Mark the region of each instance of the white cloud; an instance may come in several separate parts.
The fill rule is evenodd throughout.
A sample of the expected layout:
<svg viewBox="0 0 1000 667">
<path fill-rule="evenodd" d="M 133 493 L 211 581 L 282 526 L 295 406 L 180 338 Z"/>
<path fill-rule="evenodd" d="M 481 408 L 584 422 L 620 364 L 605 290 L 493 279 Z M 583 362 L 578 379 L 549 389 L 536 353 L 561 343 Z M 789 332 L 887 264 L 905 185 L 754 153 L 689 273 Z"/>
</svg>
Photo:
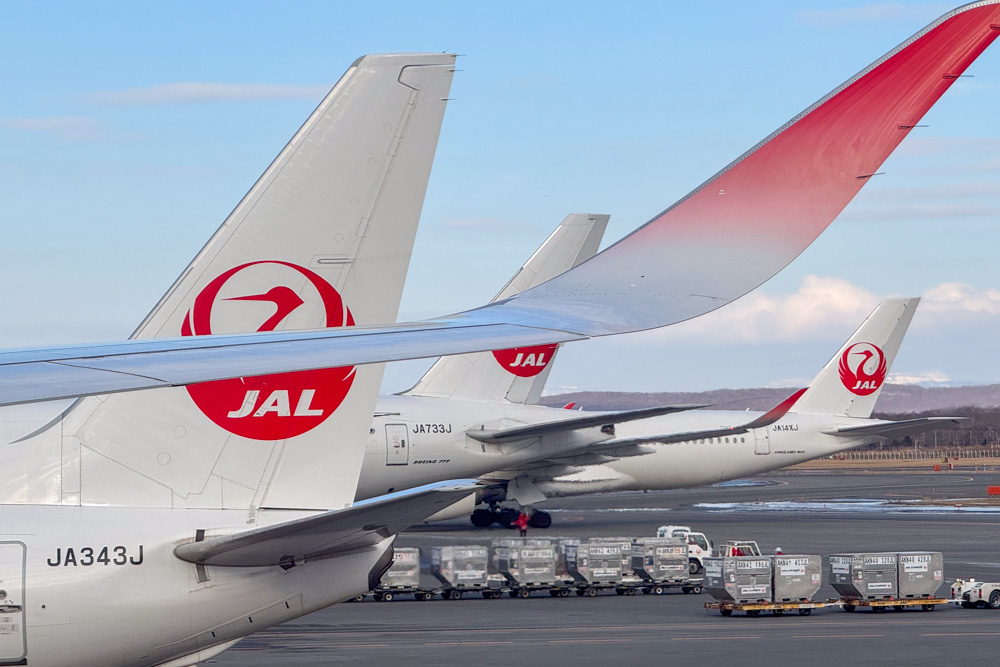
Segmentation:
<svg viewBox="0 0 1000 667">
<path fill-rule="evenodd" d="M 712 313 L 672 326 L 638 335 L 649 344 L 684 343 L 701 345 L 764 344 L 822 341 L 840 342 L 868 316 L 883 297 L 841 278 L 810 275 L 805 277 L 795 293 L 771 294 L 758 290 Z M 913 327 L 927 333 L 952 333 L 956 330 L 990 332 L 1000 327 L 1000 289 L 980 289 L 961 283 L 942 283 L 923 292 Z"/>
<path fill-rule="evenodd" d="M 84 117 L 51 117 L 47 118 L 0 118 L 0 126 L 10 129 L 47 134 L 57 139 L 75 141 L 104 139 L 107 135 L 104 126 L 98 119 Z"/>
<path fill-rule="evenodd" d="M 798 22 L 808 25 L 831 27 L 840 27 L 851 24 L 860 23 L 891 22 L 910 20 L 928 21 L 947 12 L 952 6 L 945 3 L 928 3 L 914 4 L 892 3 L 876 3 L 858 7 L 821 10 L 805 10 L 797 13 Z"/>
<path fill-rule="evenodd" d="M 320 99 L 328 90 L 328 86 L 262 84 L 241 84 L 178 82 L 114 91 L 104 91 L 91 94 L 90 98 L 96 102 L 118 105 L 155 105 L 234 101 L 289 99 Z"/>
<path fill-rule="evenodd" d="M 979 290 L 963 283 L 944 283 L 925 291 L 921 305 L 921 309 L 933 314 L 938 317 L 949 317 L 972 314 L 1000 315 L 1000 290 L 992 289 Z"/>
<path fill-rule="evenodd" d="M 829 339 L 831 330 L 835 332 L 834 338 L 841 338 L 845 326 L 859 325 L 880 300 L 878 296 L 841 278 L 810 275 L 805 277 L 797 291 L 789 294 L 772 295 L 758 290 L 712 313 L 651 333 L 659 340 L 685 339 L 719 343 L 766 343 Z"/>
</svg>

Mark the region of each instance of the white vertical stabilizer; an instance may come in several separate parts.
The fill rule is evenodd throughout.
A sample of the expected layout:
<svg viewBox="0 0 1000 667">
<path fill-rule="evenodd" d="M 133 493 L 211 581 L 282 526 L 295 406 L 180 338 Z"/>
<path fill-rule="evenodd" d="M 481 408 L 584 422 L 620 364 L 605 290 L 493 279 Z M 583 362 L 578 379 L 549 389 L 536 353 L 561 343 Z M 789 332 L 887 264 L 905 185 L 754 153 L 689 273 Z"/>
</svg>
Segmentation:
<svg viewBox="0 0 1000 667">
<path fill-rule="evenodd" d="M 407 395 L 468 400 L 506 402 L 522 404 L 538 402 L 551 368 L 558 345 L 441 357 L 413 387 L 402 394 Z M 581 214 L 568 215 L 563 221 L 496 296 L 492 302 L 500 301 L 547 281 L 587 260 L 597 252 L 609 219 L 609 215 Z"/>
<path fill-rule="evenodd" d="M 888 373 L 919 302 L 919 298 L 894 298 L 883 301 L 812 381 L 806 391 L 790 410 L 796 413 L 838 415 L 860 418 L 870 417 L 887 377 Z"/>
<path fill-rule="evenodd" d="M 395 321 L 453 73 L 455 56 L 450 54 L 370 55 L 356 60 L 132 336 L 150 338 L 379 324 Z M 86 398 L 50 427 L 6 448 L 5 463 L 12 458 L 24 469 L 0 482 L 2 502 L 44 502 L 129 506 L 222 508 L 339 508 L 352 503 L 382 373 L 381 364 L 230 380 L 181 388 Z"/>
</svg>

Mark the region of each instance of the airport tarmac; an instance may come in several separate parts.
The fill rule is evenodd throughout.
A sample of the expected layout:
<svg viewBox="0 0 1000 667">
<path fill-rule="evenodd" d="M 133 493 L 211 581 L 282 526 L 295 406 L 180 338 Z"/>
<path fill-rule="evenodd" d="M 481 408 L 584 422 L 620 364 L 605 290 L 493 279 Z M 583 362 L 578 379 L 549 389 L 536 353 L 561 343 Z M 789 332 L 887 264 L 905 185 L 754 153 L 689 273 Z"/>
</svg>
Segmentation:
<svg viewBox="0 0 1000 667">
<path fill-rule="evenodd" d="M 811 616 L 724 617 L 701 606 L 710 596 L 675 594 L 656 596 L 577 598 L 477 599 L 341 604 L 254 635 L 206 664 L 224 665 L 323 665 L 367 662 L 415 665 L 503 662 L 522 665 L 602 665 L 624 661 L 636 665 L 677 663 L 683 660 L 831 664 L 919 664 L 994 661 L 1000 633 L 1000 611 L 943 606 L 932 612 L 846 613 L 837 609 L 816 610 Z M 1000 581 L 1000 509 L 953 508 L 954 498 L 982 498 L 987 485 L 1000 485 L 1000 471 L 959 470 L 946 472 L 773 473 L 750 481 L 702 489 L 601 495 L 552 501 L 553 528 L 528 532 L 537 536 L 649 536 L 663 523 L 686 524 L 709 535 L 716 543 L 735 538 L 755 539 L 766 553 L 780 545 L 785 553 L 828 553 L 840 551 L 939 550 L 945 553 L 945 581 L 938 593 L 946 596 L 951 581 L 958 576 Z M 474 530 L 463 520 L 415 528 L 399 538 L 403 546 L 478 542 L 512 534 L 505 529 Z M 833 589 L 825 585 L 818 598 L 835 597 Z"/>
</svg>

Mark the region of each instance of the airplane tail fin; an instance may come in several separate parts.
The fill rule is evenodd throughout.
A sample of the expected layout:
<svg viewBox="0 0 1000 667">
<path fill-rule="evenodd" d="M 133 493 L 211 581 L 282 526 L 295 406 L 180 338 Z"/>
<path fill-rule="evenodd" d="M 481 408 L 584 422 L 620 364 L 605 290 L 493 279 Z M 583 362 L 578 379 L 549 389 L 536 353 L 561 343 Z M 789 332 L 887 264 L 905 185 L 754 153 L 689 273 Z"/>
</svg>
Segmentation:
<svg viewBox="0 0 1000 667">
<path fill-rule="evenodd" d="M 395 321 L 454 69 L 454 54 L 392 54 L 360 57 L 338 82 L 133 334 L 138 339 L 365 325 Z M 323 509 L 342 507 L 353 502 L 367 433 L 381 381 L 382 365 L 287 373 L 83 399 L 41 438 L 62 438 L 58 482 L 37 488 L 58 489 L 61 503 L 219 508 L 280 507 Z"/>
<path fill-rule="evenodd" d="M 840 415 L 859 418 L 869 418 L 887 378 L 888 373 L 919 302 L 919 298 L 896 298 L 883 301 L 812 381 L 807 389 L 790 410 L 795 413 Z"/>
<path fill-rule="evenodd" d="M 402 393 L 407 395 L 485 401 L 498 401 L 523 404 L 537 402 L 545 385 L 558 345 L 541 346 L 444 357 L 440 358 L 412 388 Z M 570 214 L 555 230 L 495 297 L 492 302 L 500 301 L 547 281 L 587 260 L 597 252 L 609 219 L 608 215 Z"/>
</svg>

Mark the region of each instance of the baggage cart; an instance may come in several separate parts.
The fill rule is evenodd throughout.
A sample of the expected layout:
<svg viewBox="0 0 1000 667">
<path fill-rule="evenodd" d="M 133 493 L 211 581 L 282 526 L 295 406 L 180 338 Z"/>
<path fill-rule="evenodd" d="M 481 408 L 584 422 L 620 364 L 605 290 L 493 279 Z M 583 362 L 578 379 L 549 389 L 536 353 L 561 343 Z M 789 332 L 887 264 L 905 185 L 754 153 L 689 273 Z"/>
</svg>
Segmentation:
<svg viewBox="0 0 1000 667">
<path fill-rule="evenodd" d="M 702 588 L 702 579 L 692 579 L 689 573 L 688 560 L 688 546 L 685 540 L 679 537 L 662 537 L 658 538 L 638 538 L 634 541 L 631 552 L 631 570 L 640 580 L 638 587 L 646 594 L 664 594 L 668 588 L 681 588 L 684 593 L 700 593 Z"/>
<path fill-rule="evenodd" d="M 553 596 L 568 595 L 569 591 L 563 579 L 556 574 L 556 549 L 551 540 L 526 539 L 503 539 L 494 541 L 494 551 L 497 570 L 503 576 L 510 598 L 527 598 L 535 591 L 547 591 Z"/>
<path fill-rule="evenodd" d="M 954 602 L 954 600 L 943 598 L 891 599 L 856 599 L 847 598 L 827 601 L 829 604 L 838 605 L 846 612 L 854 612 L 860 609 L 868 608 L 873 612 L 880 612 L 889 610 L 902 611 L 919 608 L 925 611 L 933 611 L 937 606 Z"/>
<path fill-rule="evenodd" d="M 736 611 L 743 611 L 747 616 L 756 617 L 766 610 L 775 615 L 781 615 L 793 611 L 802 616 L 809 616 L 814 609 L 837 605 L 838 601 L 816 602 L 766 602 L 746 603 L 719 601 L 703 603 L 703 607 L 707 609 L 718 610 L 720 614 L 727 617 L 732 615 Z"/>
<path fill-rule="evenodd" d="M 475 592 L 480 592 L 485 599 L 499 597 L 500 589 L 496 580 L 490 578 L 488 572 L 489 548 L 479 545 L 462 545 L 460 546 L 441 546 L 433 547 L 431 553 L 431 574 L 442 583 L 441 597 L 445 599 L 461 599 L 464 595 Z"/>
<path fill-rule="evenodd" d="M 621 587 L 623 582 L 622 547 L 620 543 L 593 541 L 581 541 L 579 542 L 560 545 L 565 569 L 571 578 L 577 595 L 593 597 L 601 590 Z"/>
<path fill-rule="evenodd" d="M 402 594 L 412 594 L 416 600 L 429 600 L 433 597 L 434 593 L 421 587 L 420 582 L 420 552 L 418 548 L 408 547 L 395 547 L 393 553 L 393 563 L 387 571 L 383 574 L 379 585 L 371 594 L 376 601 L 390 601 Z"/>
</svg>

